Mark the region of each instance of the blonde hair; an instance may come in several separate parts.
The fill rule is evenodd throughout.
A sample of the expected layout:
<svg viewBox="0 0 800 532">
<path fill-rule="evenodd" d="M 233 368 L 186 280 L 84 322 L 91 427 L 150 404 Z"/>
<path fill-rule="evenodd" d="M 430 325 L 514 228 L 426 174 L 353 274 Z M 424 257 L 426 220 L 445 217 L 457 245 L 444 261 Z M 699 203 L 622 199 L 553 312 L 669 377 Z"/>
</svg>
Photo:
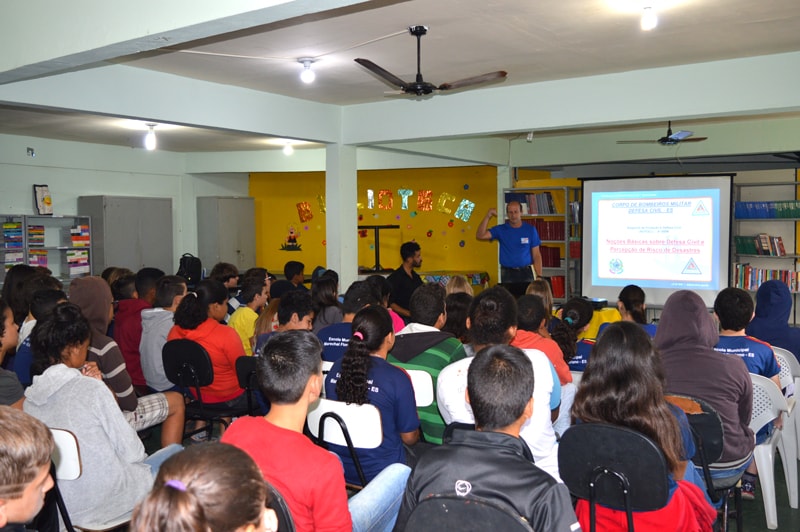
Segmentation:
<svg viewBox="0 0 800 532">
<path fill-rule="evenodd" d="M 49 465 L 54 448 L 54 443 L 51 432 L 42 422 L 18 409 L 8 406 L 0 406 L 0 499 L 6 500 L 20 498 L 28 484 L 34 480 L 44 466 Z"/>
<path fill-rule="evenodd" d="M 447 296 L 456 293 L 466 293 L 472 296 L 474 295 L 472 286 L 464 275 L 453 275 L 448 281 L 445 287 L 445 295 Z"/>
</svg>

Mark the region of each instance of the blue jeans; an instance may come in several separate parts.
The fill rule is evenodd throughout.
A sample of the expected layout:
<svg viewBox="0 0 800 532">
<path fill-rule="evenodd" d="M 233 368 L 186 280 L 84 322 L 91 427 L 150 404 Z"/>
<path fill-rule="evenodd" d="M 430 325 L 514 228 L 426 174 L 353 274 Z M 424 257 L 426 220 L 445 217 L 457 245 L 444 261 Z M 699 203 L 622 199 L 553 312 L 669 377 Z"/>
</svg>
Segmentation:
<svg viewBox="0 0 800 532">
<path fill-rule="evenodd" d="M 736 468 L 730 469 L 718 469 L 720 470 L 711 469 L 710 472 L 712 479 L 721 479 L 738 476 L 742 474 L 747 468 L 752 460 L 752 458 L 744 464 Z M 724 501 L 724 498 L 721 498 L 716 504 L 712 503 L 713 506 L 717 508 L 721 507 Z M 701 473 L 702 475 L 702 469 L 700 469 Z"/>
<path fill-rule="evenodd" d="M 155 477 L 161 465 L 169 458 L 175 454 L 184 450 L 183 446 L 176 444 L 171 444 L 148 456 L 144 461 L 144 463 L 150 466 L 152 474 Z"/>
<path fill-rule="evenodd" d="M 348 500 L 348 505 L 353 525 L 353 532 L 374 532 L 391 531 L 394 527 L 411 469 L 404 464 L 391 464 L 382 471 L 359 492 Z"/>
</svg>

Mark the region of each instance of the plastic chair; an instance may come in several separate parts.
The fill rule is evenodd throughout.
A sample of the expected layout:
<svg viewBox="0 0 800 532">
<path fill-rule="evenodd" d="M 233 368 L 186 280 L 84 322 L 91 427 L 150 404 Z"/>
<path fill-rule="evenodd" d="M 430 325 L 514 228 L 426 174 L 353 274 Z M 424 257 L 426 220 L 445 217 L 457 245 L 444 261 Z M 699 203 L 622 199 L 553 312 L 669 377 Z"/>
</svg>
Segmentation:
<svg viewBox="0 0 800 532">
<path fill-rule="evenodd" d="M 692 458 L 693 465 L 702 469 L 708 495 L 711 500 L 716 503 L 723 499 L 721 530 L 727 530 L 729 513 L 728 500 L 729 493 L 733 492 L 736 515 L 737 531 L 743 531 L 742 501 L 740 481 L 742 474 L 724 479 L 712 479 L 711 474 L 711 469 L 719 465 L 718 461 L 722 455 L 723 449 L 724 430 L 721 419 L 715 409 L 706 401 L 690 396 L 673 394 L 664 396 L 666 400 L 683 410 L 686 415 L 691 428 L 696 450 L 695 454 Z M 742 463 L 750 459 L 748 454 Z"/>
<path fill-rule="evenodd" d="M 525 518 L 498 504 L 481 498 L 434 495 L 421 500 L 410 514 L 404 530 L 416 532 L 438 532 L 446 530 L 457 530 L 463 532 L 482 532 L 488 530 L 497 530 L 505 532 L 529 532 L 533 530 Z"/>
<path fill-rule="evenodd" d="M 275 511 L 278 522 L 278 532 L 295 532 L 295 527 L 291 513 L 285 500 L 281 494 L 274 487 L 267 483 L 267 488 L 271 503 L 270 501 L 269 507 Z"/>
<path fill-rule="evenodd" d="M 626 513 L 628 530 L 633 531 L 633 511 L 657 511 L 669 502 L 668 468 L 662 452 L 654 442 L 642 434 L 628 428 L 598 423 L 580 423 L 567 430 L 560 440 L 558 453 L 559 471 L 561 478 L 574 496 L 589 501 L 590 513 L 590 531 L 596 532 L 596 504 L 611 508 L 623 508 Z"/>
<path fill-rule="evenodd" d="M 796 444 L 798 459 L 800 459 L 800 410 L 795 409 L 797 394 L 800 390 L 800 363 L 794 355 L 789 351 L 785 349 L 773 346 L 773 350 L 778 360 L 781 367 L 780 375 L 781 385 L 784 390 L 784 394 L 787 398 L 787 404 L 789 408 L 789 412 L 785 419 L 784 426 L 783 435 L 784 439 L 789 437 L 789 432 L 794 431 L 794 440 Z"/>
<path fill-rule="evenodd" d="M 162 350 L 162 359 L 166 377 L 181 389 L 194 391 L 194 396 L 187 396 L 190 400 L 185 409 L 185 420 L 205 420 L 205 426 L 185 433 L 184 438 L 205 431 L 210 441 L 213 431 L 213 426 L 216 421 L 226 427 L 229 423 L 228 419 L 249 414 L 246 408 L 231 408 L 223 404 L 205 403 L 202 398 L 201 388 L 210 385 L 214 379 L 213 367 L 208 353 L 199 343 L 186 339 L 177 339 L 166 342 Z"/>
<path fill-rule="evenodd" d="M 774 430 L 769 438 L 763 443 L 755 447 L 754 457 L 759 473 L 759 483 L 761 487 L 767 525 L 768 529 L 777 529 L 778 525 L 776 502 L 774 471 L 775 449 L 780 452 L 791 506 L 797 509 L 797 452 L 796 445 L 787 445 L 781 430 Z M 789 410 L 785 398 L 773 381 L 760 375 L 750 374 L 753 385 L 753 411 L 750 426 L 754 433 Z"/>
<path fill-rule="evenodd" d="M 257 361 L 256 357 L 244 355 L 237 358 L 235 365 L 239 386 L 245 390 L 247 401 L 247 415 L 252 416 L 257 415 L 256 411 L 257 403 L 254 397 L 255 392 L 258 388 L 256 371 Z"/>
<path fill-rule="evenodd" d="M 426 407 L 432 404 L 435 398 L 434 393 L 433 380 L 430 374 L 422 370 L 407 369 L 405 370 L 411 379 L 415 395 L 416 405 L 418 408 L 422 407 Z"/>
<path fill-rule="evenodd" d="M 54 488 L 57 494 L 58 507 L 67 530 L 73 530 L 72 527 L 82 530 L 99 532 L 114 529 L 127 523 L 131 520 L 132 509 L 120 516 L 110 521 L 104 522 L 91 522 L 72 523 L 62 499 L 58 484 L 58 480 L 76 480 L 81 476 L 82 470 L 79 445 L 75 436 L 70 430 L 50 428 L 56 446 L 52 458 L 55 467 Z"/>
<path fill-rule="evenodd" d="M 327 381 L 327 377 L 334 363 L 333 362 L 322 360 L 322 367 L 323 383 L 321 393 L 321 397 L 326 397 L 325 386 L 325 382 Z"/>
<path fill-rule="evenodd" d="M 357 471 L 362 488 L 367 482 L 359 459 L 357 455 L 357 449 L 373 449 L 381 445 L 383 437 L 380 413 L 375 406 L 368 404 L 357 405 L 321 398 L 309 407 L 307 418 L 307 425 L 310 432 L 319 444 L 323 442 L 347 447 Z"/>
</svg>

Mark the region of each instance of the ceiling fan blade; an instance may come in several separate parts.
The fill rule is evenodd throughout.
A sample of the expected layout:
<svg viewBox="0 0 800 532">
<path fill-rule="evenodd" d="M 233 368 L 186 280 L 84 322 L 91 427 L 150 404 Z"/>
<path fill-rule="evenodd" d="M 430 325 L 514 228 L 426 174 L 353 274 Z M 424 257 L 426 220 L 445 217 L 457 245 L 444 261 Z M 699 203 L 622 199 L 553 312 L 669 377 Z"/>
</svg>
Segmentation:
<svg viewBox="0 0 800 532">
<path fill-rule="evenodd" d="M 507 75 L 507 71 L 496 71 L 494 72 L 486 73 L 468 78 L 463 79 L 448 83 L 444 83 L 437 88 L 440 90 L 453 90 L 501 79 L 504 79 Z"/>
<path fill-rule="evenodd" d="M 407 88 L 408 84 L 398 77 L 367 59 L 360 58 L 356 58 L 355 61 L 356 62 L 369 70 L 387 82 L 391 85 L 398 87 L 404 90 Z"/>
<path fill-rule="evenodd" d="M 673 140 L 682 141 L 693 135 L 693 131 L 681 130 L 669 135 L 668 138 Z"/>
<path fill-rule="evenodd" d="M 649 144 L 658 143 L 658 141 L 656 140 L 619 140 L 615 142 L 618 144 Z"/>
<path fill-rule="evenodd" d="M 698 142 L 707 140 L 708 137 L 693 137 L 691 138 L 685 138 L 679 141 L 682 143 L 687 142 Z"/>
</svg>

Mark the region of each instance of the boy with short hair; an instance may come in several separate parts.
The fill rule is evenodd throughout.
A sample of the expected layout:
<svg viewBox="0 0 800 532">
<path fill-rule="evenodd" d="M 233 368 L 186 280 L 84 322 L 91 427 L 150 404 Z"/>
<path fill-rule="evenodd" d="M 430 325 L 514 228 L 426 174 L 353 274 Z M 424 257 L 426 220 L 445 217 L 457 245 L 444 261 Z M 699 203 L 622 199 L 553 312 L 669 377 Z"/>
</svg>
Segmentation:
<svg viewBox="0 0 800 532">
<path fill-rule="evenodd" d="M 396 525 L 396 530 L 403 530 L 410 515 L 419 502 L 432 495 L 445 495 L 488 500 L 526 519 L 533 530 L 572 532 L 580 530 L 567 488 L 535 465 L 530 450 L 520 436 L 520 430 L 533 413 L 534 370 L 528 357 L 518 348 L 505 345 L 494 345 L 478 351 L 468 369 L 466 397 L 473 411 L 477 430 L 455 430 L 449 443 L 431 449 L 421 456 L 408 482 Z"/>
<path fill-rule="evenodd" d="M 0 529 L 14 531 L 25 531 L 24 525 L 36 516 L 43 506 L 45 495 L 54 485 L 50 472 L 51 455 L 54 449 L 54 442 L 49 429 L 39 420 L 19 410 L 6 406 L 0 406 Z"/>
<path fill-rule="evenodd" d="M 745 329 L 754 316 L 754 304 L 750 294 L 739 288 L 728 287 L 719 292 L 714 303 L 714 313 L 720 325 L 719 340 L 714 349 L 719 352 L 740 357 L 747 367 L 749 373 L 760 375 L 771 379 L 780 388 L 780 368 L 771 346 L 765 342 L 746 334 Z M 742 497 L 747 500 L 754 500 L 757 477 L 757 466 L 753 459 L 742 478 Z M 782 425 L 780 418 L 760 429 L 756 435 L 757 444 L 766 440 L 774 428 Z"/>
<path fill-rule="evenodd" d="M 391 464 L 357 494 L 348 500 L 342 465 L 336 456 L 311 442 L 303 433 L 308 407 L 319 398 L 323 383 L 321 363 L 322 345 L 310 331 L 294 330 L 275 334 L 256 363 L 259 387 L 272 406 L 265 417 L 242 417 L 232 423 L 220 441 L 239 447 L 250 455 L 261 469 L 266 480 L 283 496 L 292 515 L 297 532 L 324 530 L 332 532 L 358 532 L 364 530 L 387 530 L 393 525 L 410 469 L 402 464 Z"/>
<path fill-rule="evenodd" d="M 284 267 L 284 274 L 286 279 L 294 285 L 296 289 L 307 291 L 308 289 L 304 284 L 304 264 L 298 261 L 288 261 Z"/>
<path fill-rule="evenodd" d="M 277 311 L 278 323 L 278 327 L 277 332 L 281 332 L 293 330 L 312 330 L 313 318 L 314 314 L 311 296 L 309 291 L 294 290 L 290 290 L 279 298 L 280 300 Z M 260 353 L 267 342 L 273 333 L 272 332 L 259 335 L 256 342 L 255 353 Z"/>
<path fill-rule="evenodd" d="M 177 386 L 167 379 L 163 365 L 162 350 L 170 330 L 174 325 L 174 313 L 187 292 L 186 280 L 182 277 L 174 275 L 160 277 L 156 284 L 154 308 L 150 309 L 144 309 L 141 314 L 142 333 L 139 348 L 141 355 L 141 366 L 148 388 L 156 392 L 173 391 L 178 391 Z"/>
<path fill-rule="evenodd" d="M 250 277 L 245 280 L 241 287 L 240 295 L 237 297 L 244 303 L 236 309 L 229 319 L 228 323 L 238 334 L 243 344 L 245 352 L 249 357 L 253 354 L 252 343 L 255 330 L 255 325 L 259 313 L 266 303 L 269 297 L 269 290 L 265 278 L 258 278 Z"/>
</svg>

